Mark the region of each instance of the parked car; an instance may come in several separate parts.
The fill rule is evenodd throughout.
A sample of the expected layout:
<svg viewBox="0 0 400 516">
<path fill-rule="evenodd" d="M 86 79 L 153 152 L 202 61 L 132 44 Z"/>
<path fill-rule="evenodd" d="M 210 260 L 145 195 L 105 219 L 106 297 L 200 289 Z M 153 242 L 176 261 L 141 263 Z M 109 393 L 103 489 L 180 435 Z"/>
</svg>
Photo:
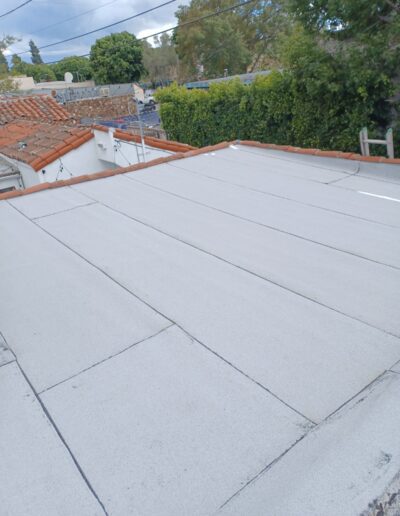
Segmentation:
<svg viewBox="0 0 400 516">
<path fill-rule="evenodd" d="M 140 104 L 147 106 L 153 106 L 157 103 L 152 95 L 145 95 L 143 99 L 139 99 L 138 102 Z"/>
</svg>

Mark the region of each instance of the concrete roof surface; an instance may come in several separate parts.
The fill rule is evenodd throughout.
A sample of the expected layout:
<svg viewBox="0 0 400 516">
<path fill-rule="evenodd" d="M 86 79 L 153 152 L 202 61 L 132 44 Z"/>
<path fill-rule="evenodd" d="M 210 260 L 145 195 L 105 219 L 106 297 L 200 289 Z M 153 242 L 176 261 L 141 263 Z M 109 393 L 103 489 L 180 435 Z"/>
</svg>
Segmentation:
<svg viewBox="0 0 400 516">
<path fill-rule="evenodd" d="M 202 515 L 293 516 L 400 514 L 400 317 L 400 166 L 304 155 L 241 145 L 233 146 L 131 172 L 0 201 L 0 479 L 1 516 L 139 515 L 150 516 Z"/>
</svg>

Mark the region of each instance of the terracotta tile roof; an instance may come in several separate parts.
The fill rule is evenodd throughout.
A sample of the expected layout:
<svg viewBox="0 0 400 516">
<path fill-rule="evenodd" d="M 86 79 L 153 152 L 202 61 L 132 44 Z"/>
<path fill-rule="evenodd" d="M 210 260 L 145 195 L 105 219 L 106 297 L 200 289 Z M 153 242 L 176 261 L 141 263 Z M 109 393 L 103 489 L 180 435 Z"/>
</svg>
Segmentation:
<svg viewBox="0 0 400 516">
<path fill-rule="evenodd" d="M 48 122 L 55 122 L 71 120 L 71 115 L 49 95 L 37 95 L 36 96 L 20 97 L 0 97 L 0 124 L 5 124 L 12 121 L 21 120 L 34 120 Z"/>
<path fill-rule="evenodd" d="M 109 169 L 101 172 L 73 177 L 69 179 L 56 181 L 51 183 L 47 182 L 36 185 L 23 190 L 16 190 L 2 194 L 0 194 L 0 201 L 11 198 L 21 196 L 40 191 L 49 189 L 62 187 L 89 181 L 121 174 L 128 172 L 139 170 L 161 164 L 171 161 L 194 156 L 228 147 L 232 144 L 228 142 L 222 142 L 222 143 L 212 146 L 205 147 L 184 152 L 178 152 L 162 158 L 158 158 L 147 162 L 114 169 Z"/>
<path fill-rule="evenodd" d="M 8 157 L 28 164 L 36 171 L 40 170 L 50 163 L 93 138 L 93 129 L 108 131 L 104 126 L 96 126 L 92 128 L 80 126 L 76 127 L 32 121 L 17 121 L 11 122 L 0 128 L 0 153 Z M 189 145 L 146 137 L 145 141 L 147 145 L 172 152 L 185 152 L 195 149 Z M 139 137 L 117 129 L 114 134 L 115 138 L 127 141 L 141 142 Z"/>
<path fill-rule="evenodd" d="M 25 121 L 17 121 L 19 122 L 9 123 L 5 126 L 0 128 L 0 153 L 10 158 L 29 164 L 33 169 L 37 171 L 43 168 L 47 165 L 68 152 L 78 147 L 94 137 L 90 128 L 64 126 L 64 125 L 39 122 Z"/>
</svg>

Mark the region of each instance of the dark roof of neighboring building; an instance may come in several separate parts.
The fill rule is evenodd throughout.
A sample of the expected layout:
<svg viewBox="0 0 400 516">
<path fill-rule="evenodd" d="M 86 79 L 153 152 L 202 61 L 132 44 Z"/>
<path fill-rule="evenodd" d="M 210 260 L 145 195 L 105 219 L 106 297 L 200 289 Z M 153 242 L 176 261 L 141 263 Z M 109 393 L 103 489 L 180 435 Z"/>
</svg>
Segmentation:
<svg viewBox="0 0 400 516">
<path fill-rule="evenodd" d="M 221 77 L 213 79 L 207 79 L 196 81 L 188 82 L 184 84 L 187 89 L 208 89 L 211 84 L 216 83 L 224 82 L 236 79 L 245 84 L 250 84 L 256 77 L 269 75 L 272 72 L 269 70 L 264 70 L 266 71 L 261 71 L 249 73 L 233 75 L 234 76 Z"/>
</svg>

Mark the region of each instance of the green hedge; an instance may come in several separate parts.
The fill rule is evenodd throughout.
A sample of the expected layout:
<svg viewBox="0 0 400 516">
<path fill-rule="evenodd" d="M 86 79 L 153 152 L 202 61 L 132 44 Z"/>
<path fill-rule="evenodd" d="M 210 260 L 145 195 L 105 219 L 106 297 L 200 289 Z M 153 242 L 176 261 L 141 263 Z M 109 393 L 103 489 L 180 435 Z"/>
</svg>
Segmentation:
<svg viewBox="0 0 400 516">
<path fill-rule="evenodd" d="M 378 134 L 378 122 L 374 114 L 378 110 L 382 119 L 382 100 L 388 93 L 389 84 L 377 83 L 376 76 L 348 79 L 345 72 L 305 78 L 291 72 L 274 71 L 270 75 L 257 77 L 251 85 L 243 85 L 237 80 L 214 84 L 207 90 L 191 90 L 175 85 L 158 91 L 157 96 L 160 103 L 160 114 L 163 126 L 169 138 L 196 146 L 205 146 L 228 140 L 247 139 L 280 144 L 359 152 L 359 130 L 366 125 L 371 135 Z"/>
</svg>

